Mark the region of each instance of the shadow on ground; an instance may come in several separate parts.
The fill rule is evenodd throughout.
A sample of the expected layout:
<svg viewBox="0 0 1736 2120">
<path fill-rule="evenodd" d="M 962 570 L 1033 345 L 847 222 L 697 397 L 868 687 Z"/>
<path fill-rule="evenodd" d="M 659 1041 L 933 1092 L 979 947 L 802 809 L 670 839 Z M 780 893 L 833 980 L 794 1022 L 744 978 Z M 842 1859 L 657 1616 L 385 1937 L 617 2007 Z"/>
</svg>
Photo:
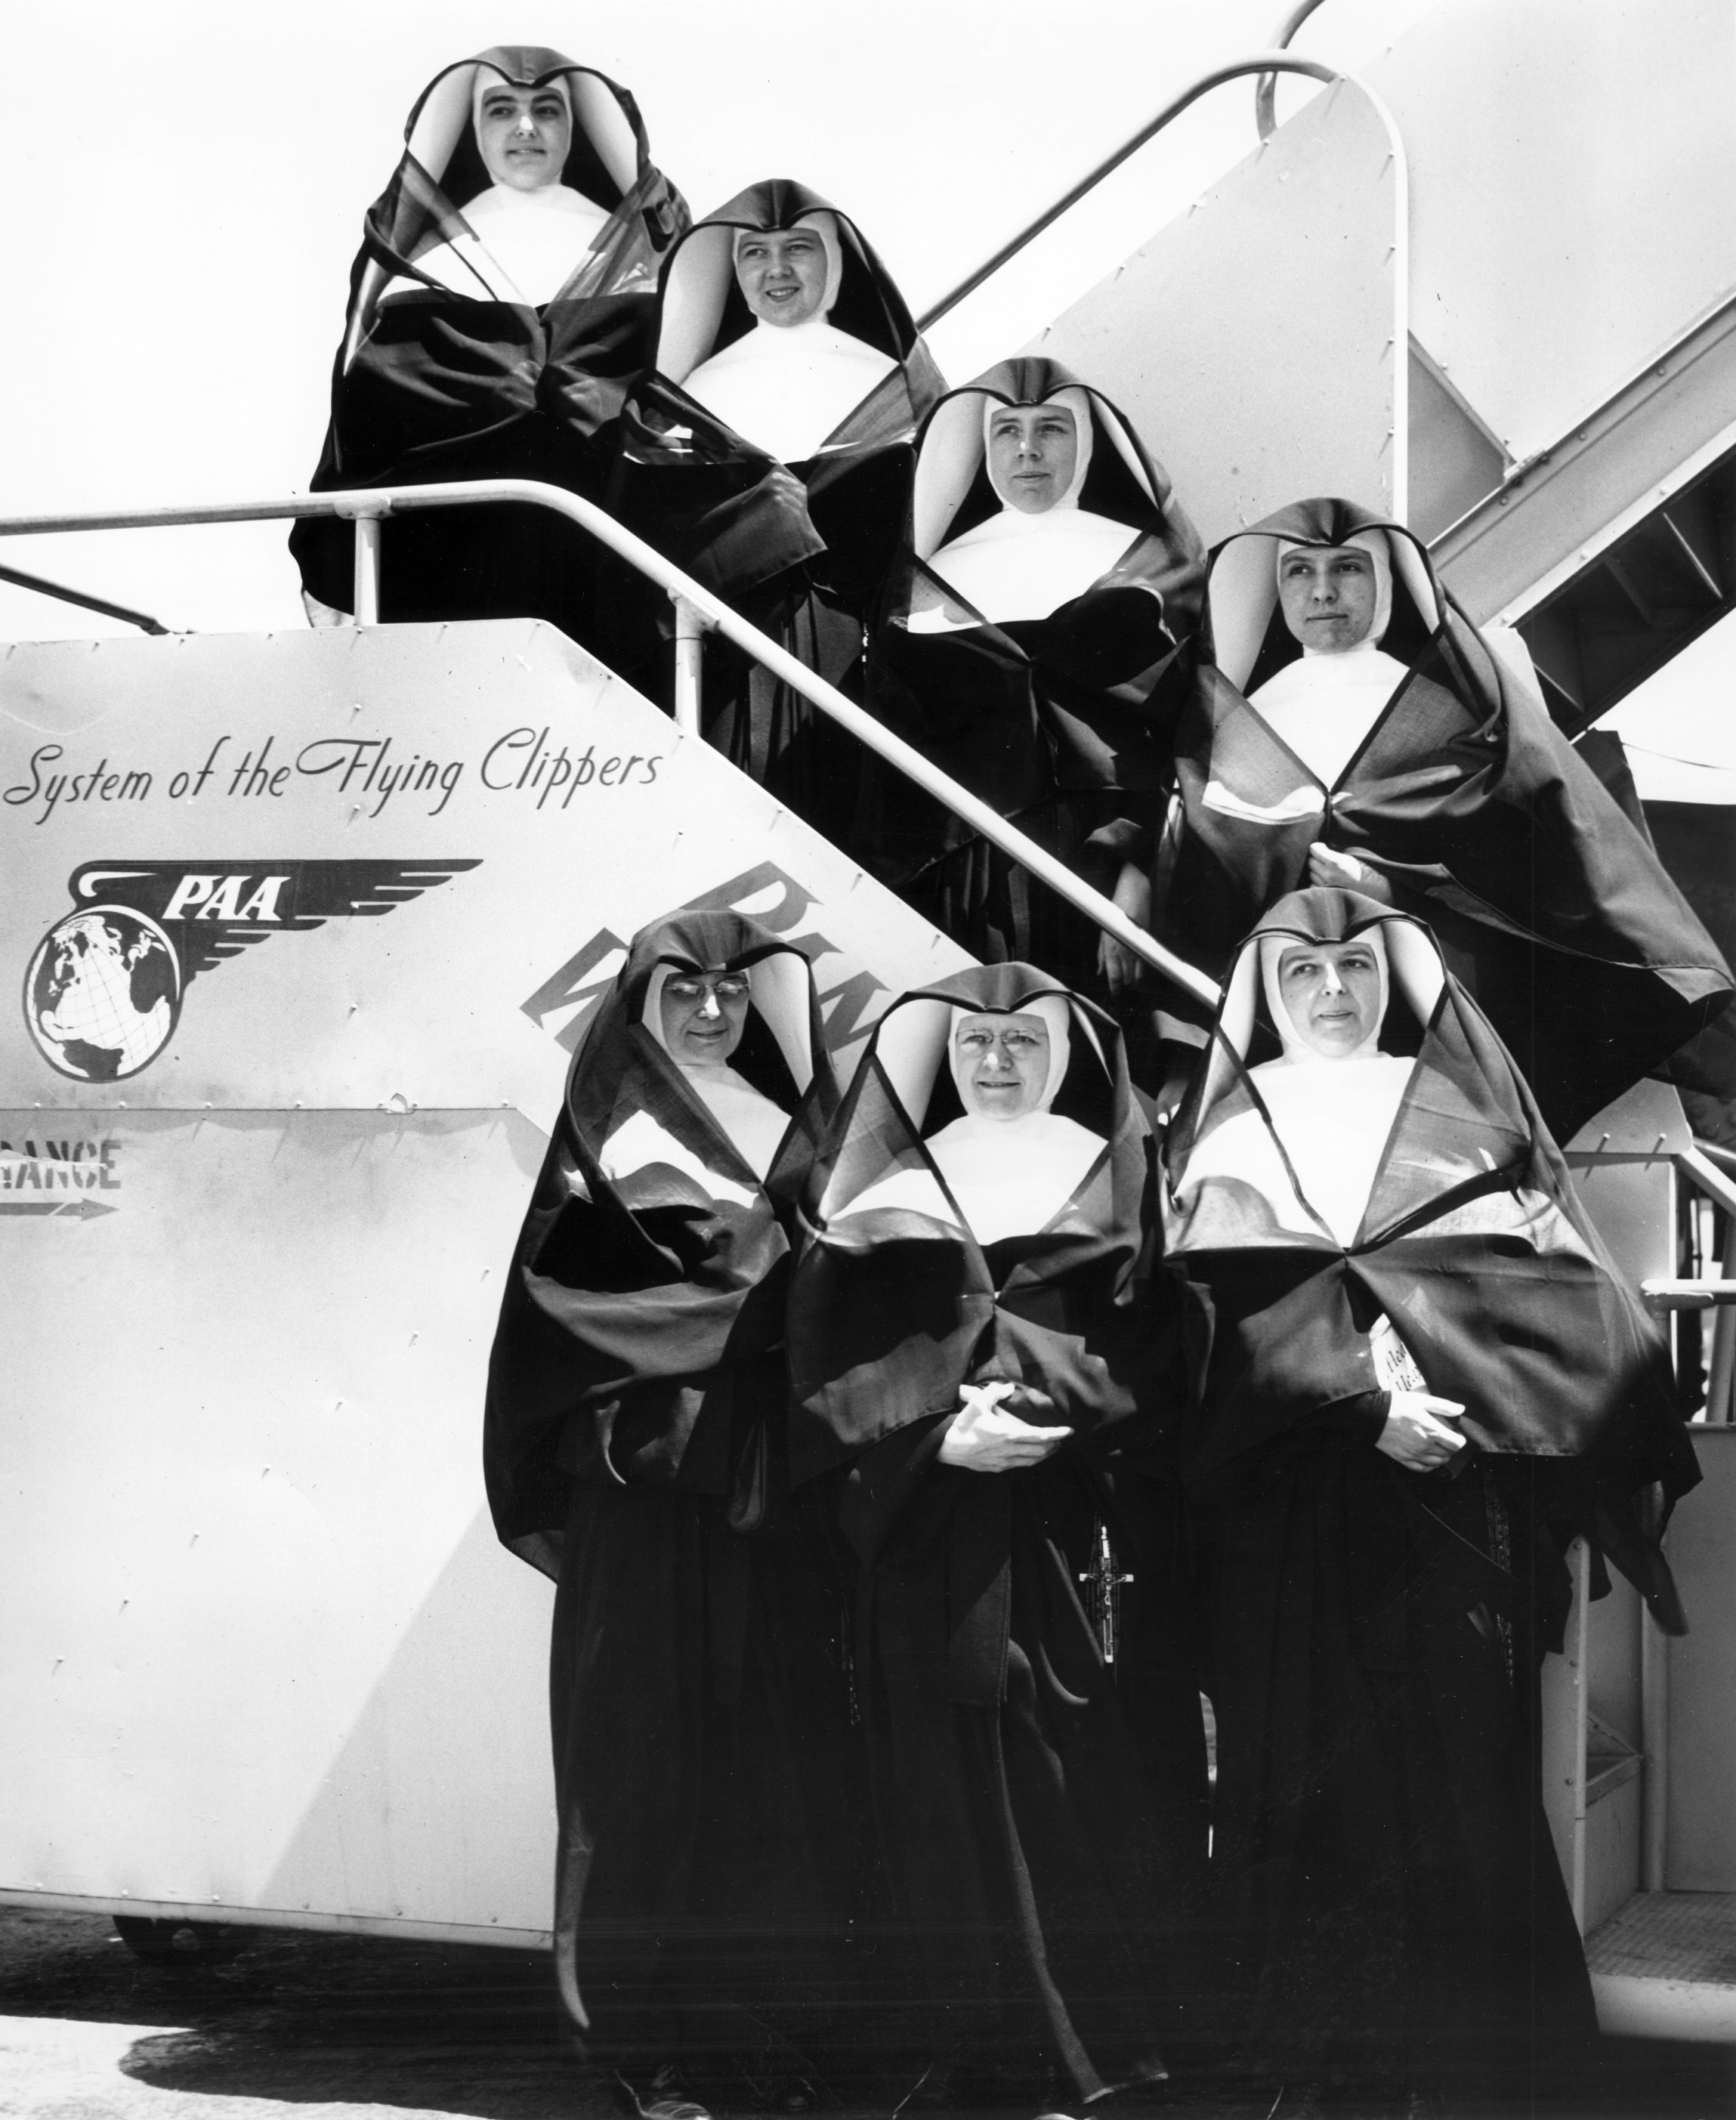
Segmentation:
<svg viewBox="0 0 1736 2120">
<path fill-rule="evenodd" d="M 0 2015 L 72 2018 L 165 2028 L 136 2041 L 121 2064 L 125 2074 L 160 2090 L 211 2096 L 429 2110 L 495 2120 L 601 2120 L 615 2111 L 599 2084 L 566 2050 L 542 1954 L 279 1930 L 225 1930 L 213 1957 L 179 1952 L 163 1964 L 137 1960 L 101 1917 L 0 1909 Z"/>
<path fill-rule="evenodd" d="M 429 2113 L 479 2120 L 615 2120 L 615 2109 L 601 2081 L 570 2053 L 552 1994 L 548 1959 L 539 1953 L 277 1930 L 224 1930 L 212 1955 L 179 1950 L 165 1963 L 142 1962 L 117 1939 L 105 1917 L 0 1908 L 0 2019 L 67 2019 L 161 2029 L 137 2037 L 118 2064 L 123 2075 L 156 2094 L 148 2109 L 165 2120 L 197 2120 L 202 2107 L 244 2098 L 290 2107 L 336 2105 L 359 2113 Z M 1594 2093 L 1535 2110 L 1535 2120 L 1729 2120 L 1736 2112 L 1736 2049 L 1612 2040 L 1604 2043 Z M 1198 2080 L 1178 2082 L 1141 2104 L 1140 2120 L 1170 2110 L 1193 2120 L 1266 2120 L 1272 2094 Z M 891 2120 L 901 2093 L 856 2084 L 829 2111 L 856 2120 Z M 1358 2113 L 1334 2106 L 1331 2120 L 1404 2120 L 1382 2107 Z M 24 2120 L 65 2109 L 51 2099 L 7 2108 Z M 1534 2120 L 1513 2110 L 1495 2117 L 1455 2113 L 1452 2120 Z M 904 2120 L 935 2120 L 915 2104 L 903 2108 Z M 9 2096 L 29 2098 L 29 2086 L 13 2084 Z"/>
</svg>

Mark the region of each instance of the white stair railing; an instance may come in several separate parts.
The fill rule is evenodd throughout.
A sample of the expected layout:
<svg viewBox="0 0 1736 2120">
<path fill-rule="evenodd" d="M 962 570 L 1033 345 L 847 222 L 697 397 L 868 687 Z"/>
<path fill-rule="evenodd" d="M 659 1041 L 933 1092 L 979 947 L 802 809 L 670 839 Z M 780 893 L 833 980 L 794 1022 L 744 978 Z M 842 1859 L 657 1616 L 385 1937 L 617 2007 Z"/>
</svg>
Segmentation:
<svg viewBox="0 0 1736 2120">
<path fill-rule="evenodd" d="M 697 736 L 699 728 L 700 633 L 708 629 L 721 633 L 1014 860 L 1181 991 L 1209 1008 L 1219 999 L 1215 983 L 1136 925 L 1120 908 L 755 626 L 596 504 L 573 493 L 541 481 L 500 478 L 427 486 L 399 486 L 184 506 L 0 518 L 0 537 L 310 518 L 346 519 L 356 523 L 354 609 L 358 626 L 378 624 L 381 532 L 384 520 L 396 512 L 509 502 L 541 506 L 576 523 L 665 591 L 675 608 L 676 647 L 675 721 L 685 732 Z"/>
</svg>

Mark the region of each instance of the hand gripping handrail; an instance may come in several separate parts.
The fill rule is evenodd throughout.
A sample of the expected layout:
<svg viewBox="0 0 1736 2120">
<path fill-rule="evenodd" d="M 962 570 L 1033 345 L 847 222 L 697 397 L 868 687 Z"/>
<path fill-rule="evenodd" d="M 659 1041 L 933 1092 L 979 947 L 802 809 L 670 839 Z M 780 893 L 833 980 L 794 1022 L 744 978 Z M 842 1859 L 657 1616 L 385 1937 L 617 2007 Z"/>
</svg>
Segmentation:
<svg viewBox="0 0 1736 2120">
<path fill-rule="evenodd" d="M 595 504 L 545 482 L 499 478 L 430 486 L 402 486 L 185 506 L 0 518 L 0 537 L 304 518 L 337 518 L 357 521 L 355 608 L 359 625 L 377 620 L 379 522 L 396 511 L 493 503 L 526 503 L 545 508 L 575 523 L 662 588 L 675 607 L 679 647 L 686 643 L 689 665 L 697 630 L 706 626 L 721 633 L 1020 864 L 1172 983 L 1206 1007 L 1216 1007 L 1220 991 L 1209 978 L 1157 941 L 1107 898 L 725 603 Z M 677 722 L 688 733 L 698 734 L 697 702 L 689 690 Z"/>
</svg>

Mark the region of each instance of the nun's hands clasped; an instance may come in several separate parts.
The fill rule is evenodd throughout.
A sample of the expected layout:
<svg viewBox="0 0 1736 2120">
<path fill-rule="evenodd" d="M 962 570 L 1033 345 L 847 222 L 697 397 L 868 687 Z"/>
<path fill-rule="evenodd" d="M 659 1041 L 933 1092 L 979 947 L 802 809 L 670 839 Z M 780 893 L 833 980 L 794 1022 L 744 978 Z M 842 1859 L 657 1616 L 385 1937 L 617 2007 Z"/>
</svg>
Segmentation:
<svg viewBox="0 0 1736 2120">
<path fill-rule="evenodd" d="M 1043 1427 L 1033 1425 L 1007 1409 L 1005 1401 L 1014 1400 L 1032 1411 L 1053 1411 L 1053 1402 L 1042 1392 L 1003 1379 L 982 1386 L 964 1385 L 960 1392 L 960 1411 L 954 1416 L 938 1453 L 940 1462 L 972 1471 L 992 1474 L 1019 1470 L 1037 1464 L 1051 1454 L 1072 1432 L 1067 1426 Z"/>
<path fill-rule="evenodd" d="M 1430 1393 L 1401 1391 L 1392 1392 L 1390 1411 L 1375 1446 L 1406 1469 L 1419 1472 L 1437 1470 L 1464 1447 L 1465 1438 L 1448 1424 L 1463 1416 L 1464 1405 Z"/>
</svg>

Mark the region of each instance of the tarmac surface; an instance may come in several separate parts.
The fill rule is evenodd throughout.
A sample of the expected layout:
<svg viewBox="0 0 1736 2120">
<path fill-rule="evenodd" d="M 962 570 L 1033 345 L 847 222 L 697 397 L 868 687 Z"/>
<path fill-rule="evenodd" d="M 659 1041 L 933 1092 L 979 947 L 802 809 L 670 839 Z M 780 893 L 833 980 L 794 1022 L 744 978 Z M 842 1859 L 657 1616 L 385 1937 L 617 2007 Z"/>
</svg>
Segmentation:
<svg viewBox="0 0 1736 2120">
<path fill-rule="evenodd" d="M 136 1958 L 104 1917 L 0 1907 L 0 2113 L 13 2120 L 618 2120 L 603 2084 L 570 2053 L 552 1997 L 548 1960 L 541 1954 L 271 1929 L 224 1931 L 212 1954 L 194 1951 L 190 1934 L 160 1963 Z M 1547 2108 L 1548 2120 L 1727 2120 L 1736 2113 L 1736 2048 L 1606 2041 L 1594 2097 Z M 1266 2120 L 1272 2101 L 1183 2083 L 1141 2103 L 1140 2120 L 1172 2111 L 1193 2120 Z M 815 2120 L 895 2120 L 900 2093 L 861 2085 L 819 2097 Z M 1404 2120 L 1370 2111 L 1361 2120 Z"/>
</svg>

